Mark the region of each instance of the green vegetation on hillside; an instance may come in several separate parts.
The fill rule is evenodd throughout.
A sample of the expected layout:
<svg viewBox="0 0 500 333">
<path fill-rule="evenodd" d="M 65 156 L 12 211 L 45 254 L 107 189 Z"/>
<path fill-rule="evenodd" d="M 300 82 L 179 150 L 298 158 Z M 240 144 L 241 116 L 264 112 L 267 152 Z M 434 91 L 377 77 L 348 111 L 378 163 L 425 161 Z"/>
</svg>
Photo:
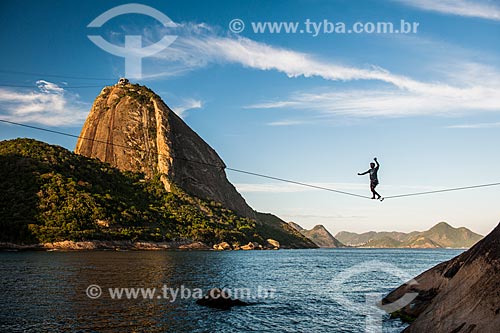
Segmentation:
<svg viewBox="0 0 500 333">
<path fill-rule="evenodd" d="M 0 241 L 29 244 L 68 240 L 137 240 L 166 241 L 180 239 L 188 239 L 205 242 L 209 244 L 224 241 L 241 243 L 250 241 L 265 242 L 265 238 L 270 237 L 269 228 L 250 219 L 241 217 L 215 202 L 208 202 L 192 196 L 177 188 L 170 192 L 166 191 L 158 176 L 150 180 L 145 180 L 142 174 L 121 171 L 97 160 L 74 154 L 64 148 L 29 139 L 18 139 L 0 142 L 0 226 L 2 231 Z M 284 239 L 286 232 L 281 231 L 276 238 L 285 245 L 290 241 L 300 242 L 301 238 Z"/>
<path fill-rule="evenodd" d="M 417 248 L 421 247 L 428 248 L 467 248 L 471 247 L 483 237 L 473 232 L 468 229 L 463 227 L 459 228 L 455 228 L 444 222 L 440 222 L 428 230 L 420 232 L 414 231 L 409 233 L 395 232 L 376 232 L 372 231 L 360 234 L 343 231 L 339 232 L 335 237 L 344 243 L 350 246 L 375 247 L 387 248 L 404 247 Z"/>
<path fill-rule="evenodd" d="M 394 248 L 401 247 L 401 242 L 398 241 L 390 237 L 385 236 L 381 238 L 373 239 L 364 244 L 363 247 L 384 248 Z"/>
</svg>

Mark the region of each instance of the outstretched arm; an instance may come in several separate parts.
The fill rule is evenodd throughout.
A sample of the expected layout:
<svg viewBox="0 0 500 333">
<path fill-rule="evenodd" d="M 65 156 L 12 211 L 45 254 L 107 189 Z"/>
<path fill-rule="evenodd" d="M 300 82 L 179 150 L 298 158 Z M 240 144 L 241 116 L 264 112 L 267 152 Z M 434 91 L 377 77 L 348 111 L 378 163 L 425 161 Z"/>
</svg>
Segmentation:
<svg viewBox="0 0 500 333">
<path fill-rule="evenodd" d="M 358 175 L 361 175 L 359 176 L 364 175 L 369 173 L 369 170 L 366 171 L 362 173 L 358 173 Z"/>
</svg>

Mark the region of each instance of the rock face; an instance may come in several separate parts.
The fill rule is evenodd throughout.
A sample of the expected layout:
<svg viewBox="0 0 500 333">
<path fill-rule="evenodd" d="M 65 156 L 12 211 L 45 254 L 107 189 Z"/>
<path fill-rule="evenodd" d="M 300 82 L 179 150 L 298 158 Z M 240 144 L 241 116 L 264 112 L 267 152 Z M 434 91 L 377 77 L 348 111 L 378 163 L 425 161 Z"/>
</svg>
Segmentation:
<svg viewBox="0 0 500 333">
<path fill-rule="evenodd" d="M 149 178 L 159 175 L 167 190 L 171 190 L 172 186 L 178 186 L 187 192 L 203 199 L 215 201 L 243 216 L 255 219 L 255 213 L 227 179 L 224 169 L 225 165 L 217 153 L 162 101 L 160 97 L 145 87 L 123 81 L 115 86 L 105 87 L 95 101 L 87 118 L 74 152 L 89 157 L 97 158 L 122 170 L 143 172 Z"/>
<path fill-rule="evenodd" d="M 403 332 L 409 333 L 426 332 L 447 333 L 498 332 L 500 325 L 500 223 L 492 232 L 467 251 L 452 259 L 434 267 L 415 278 L 418 284 L 414 285 L 403 285 L 389 294 L 382 302 L 393 302 L 408 292 L 418 292 L 417 298 L 398 312 L 398 316 L 417 319 Z"/>
</svg>

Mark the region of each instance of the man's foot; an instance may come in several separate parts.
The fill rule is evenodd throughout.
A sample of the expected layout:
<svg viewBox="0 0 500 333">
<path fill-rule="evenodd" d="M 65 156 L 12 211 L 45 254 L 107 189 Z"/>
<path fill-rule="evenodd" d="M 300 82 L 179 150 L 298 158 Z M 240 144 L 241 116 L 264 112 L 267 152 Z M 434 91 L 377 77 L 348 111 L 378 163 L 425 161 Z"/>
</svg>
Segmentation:
<svg viewBox="0 0 500 333">
<path fill-rule="evenodd" d="M 371 199 L 376 199 L 374 195 Z"/>
<path fill-rule="evenodd" d="M 378 194 L 377 196 L 377 200 L 381 199 L 381 195 Z"/>
</svg>

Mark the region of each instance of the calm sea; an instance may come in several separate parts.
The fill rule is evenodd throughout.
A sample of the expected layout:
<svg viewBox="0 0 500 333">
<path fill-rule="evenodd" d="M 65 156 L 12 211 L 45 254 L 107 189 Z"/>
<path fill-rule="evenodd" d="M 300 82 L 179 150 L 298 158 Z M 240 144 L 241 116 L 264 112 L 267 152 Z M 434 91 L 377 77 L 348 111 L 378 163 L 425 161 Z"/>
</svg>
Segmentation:
<svg viewBox="0 0 500 333">
<path fill-rule="evenodd" d="M 243 251 L 224 252 L 200 251 L 117 252 L 113 251 L 77 252 L 0 252 L 1 293 L 0 298 L 0 332 L 7 332 L 351 332 L 380 331 L 376 323 L 380 323 L 383 332 L 400 332 L 405 326 L 401 322 L 373 312 L 367 303 L 377 295 L 385 293 L 436 264 L 449 259 L 463 252 L 459 250 L 363 249 L 319 249 L 315 250 Z M 226 287 L 229 292 L 252 304 L 244 307 L 235 307 L 228 311 L 205 308 L 196 305 L 193 297 L 213 287 Z M 151 288 L 147 290 L 127 290 L 118 288 Z M 117 299 L 119 295 L 109 293 L 113 292 L 122 290 L 122 299 Z"/>
</svg>

